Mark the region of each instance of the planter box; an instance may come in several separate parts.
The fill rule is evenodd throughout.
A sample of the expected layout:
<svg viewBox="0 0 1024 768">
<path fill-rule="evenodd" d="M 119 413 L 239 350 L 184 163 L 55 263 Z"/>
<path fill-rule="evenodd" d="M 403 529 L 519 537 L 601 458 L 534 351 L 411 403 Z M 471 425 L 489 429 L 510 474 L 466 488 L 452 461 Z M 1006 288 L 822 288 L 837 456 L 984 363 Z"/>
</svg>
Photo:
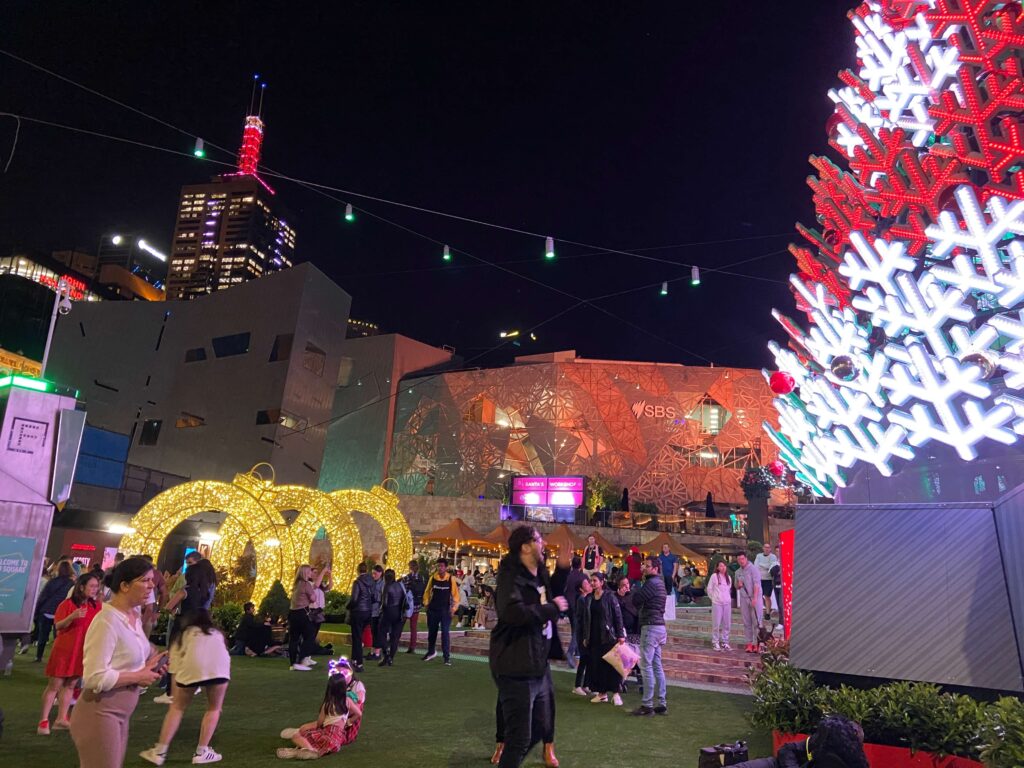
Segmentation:
<svg viewBox="0 0 1024 768">
<path fill-rule="evenodd" d="M 951 756 L 939 759 L 929 753 L 920 751 L 913 755 L 908 748 L 895 747 L 866 743 L 864 749 L 872 768 L 984 768 L 982 763 L 961 757 Z M 781 745 L 793 741 L 806 741 L 807 734 L 786 734 L 773 730 L 773 750 L 776 754 Z"/>
</svg>

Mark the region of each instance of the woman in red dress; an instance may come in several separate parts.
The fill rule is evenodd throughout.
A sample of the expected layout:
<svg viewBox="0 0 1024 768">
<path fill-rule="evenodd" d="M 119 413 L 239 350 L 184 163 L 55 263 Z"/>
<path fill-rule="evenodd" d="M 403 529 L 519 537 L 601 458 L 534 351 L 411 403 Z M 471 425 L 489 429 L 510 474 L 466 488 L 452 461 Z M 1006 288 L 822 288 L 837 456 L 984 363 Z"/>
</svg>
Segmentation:
<svg viewBox="0 0 1024 768">
<path fill-rule="evenodd" d="M 45 671 L 49 679 L 42 697 L 42 711 L 37 733 L 41 735 L 50 735 L 49 714 L 56 697 L 58 701 L 58 715 L 53 724 L 54 729 L 68 729 L 70 724 L 68 718 L 73 688 L 83 673 L 84 642 L 87 629 L 95 616 L 99 613 L 101 605 L 96 599 L 100 584 L 96 574 L 90 572 L 78 578 L 69 598 L 60 603 L 53 617 L 57 634 Z"/>
</svg>

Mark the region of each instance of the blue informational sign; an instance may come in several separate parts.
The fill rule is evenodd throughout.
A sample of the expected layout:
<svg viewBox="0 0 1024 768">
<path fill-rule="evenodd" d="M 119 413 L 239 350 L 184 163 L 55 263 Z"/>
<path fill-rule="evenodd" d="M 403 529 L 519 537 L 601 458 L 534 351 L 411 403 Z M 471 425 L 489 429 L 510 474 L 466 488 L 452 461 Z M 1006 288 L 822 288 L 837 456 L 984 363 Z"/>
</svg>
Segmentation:
<svg viewBox="0 0 1024 768">
<path fill-rule="evenodd" d="M 29 572 L 36 542 L 34 538 L 0 536 L 0 613 L 10 613 L 17 614 L 21 612 L 28 585 Z"/>
</svg>

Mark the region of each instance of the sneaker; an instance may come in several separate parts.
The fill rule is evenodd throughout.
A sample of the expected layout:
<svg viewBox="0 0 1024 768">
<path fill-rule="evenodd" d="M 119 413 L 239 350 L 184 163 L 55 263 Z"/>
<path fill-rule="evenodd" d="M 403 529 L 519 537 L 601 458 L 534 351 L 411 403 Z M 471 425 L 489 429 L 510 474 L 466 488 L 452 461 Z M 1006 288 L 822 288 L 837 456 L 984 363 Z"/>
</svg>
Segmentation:
<svg viewBox="0 0 1024 768">
<path fill-rule="evenodd" d="M 667 715 L 668 709 L 666 705 L 658 705 L 653 708 L 654 713 L 657 715 Z"/>
<path fill-rule="evenodd" d="M 722 645 L 722 649 L 726 651 L 730 651 L 733 650 L 730 644 L 729 643 L 725 643 Z"/>
<path fill-rule="evenodd" d="M 201 748 L 192 756 L 192 764 L 202 764 L 218 762 L 222 760 L 222 755 L 209 747 Z"/>
<path fill-rule="evenodd" d="M 37 728 L 37 735 L 50 735 L 51 732 L 48 720 L 43 720 L 38 723 Z"/>
<path fill-rule="evenodd" d="M 620 695 L 617 693 L 615 693 L 612 698 L 612 702 L 614 706 L 623 706 L 623 702 Z"/>
<path fill-rule="evenodd" d="M 452 662 L 451 659 L 445 659 L 444 661 L 444 665 L 450 667 L 452 666 Z"/>
<path fill-rule="evenodd" d="M 316 665 L 317 661 L 313 659 L 309 656 L 303 658 L 300 663 L 306 666 L 312 667 Z"/>
<path fill-rule="evenodd" d="M 721 645 L 719 643 L 715 642 L 714 644 L 713 642 L 713 650 L 717 651 L 721 651 L 722 649 Z"/>
<path fill-rule="evenodd" d="M 364 667 L 362 663 L 357 662 L 352 664 L 353 670 L 358 673 L 362 673 L 364 671 Z"/>
<path fill-rule="evenodd" d="M 311 671 L 312 667 L 299 663 L 288 666 L 291 671 Z"/>
<path fill-rule="evenodd" d="M 52 724 L 51 728 L 54 730 L 70 730 L 70 721 L 63 721 L 57 720 Z"/>
<path fill-rule="evenodd" d="M 581 687 L 577 687 L 572 689 L 572 693 L 579 696 L 587 696 L 588 692 Z"/>
<path fill-rule="evenodd" d="M 426 654 L 425 654 L 422 660 L 425 661 L 429 661 L 433 659 L 437 656 L 437 652 L 430 652 Z"/>
<path fill-rule="evenodd" d="M 140 753 L 139 756 L 143 759 L 157 766 L 162 766 L 166 759 L 166 753 L 158 753 L 155 746 Z"/>
<path fill-rule="evenodd" d="M 606 694 L 597 694 L 589 701 L 592 703 L 605 703 L 609 700 Z"/>
<path fill-rule="evenodd" d="M 415 649 L 410 647 L 410 648 L 405 649 L 407 650 L 404 652 L 408 654 L 415 653 Z"/>
<path fill-rule="evenodd" d="M 288 748 L 278 748 L 276 751 L 276 756 L 280 759 L 294 759 L 299 748 L 290 747 Z"/>
<path fill-rule="evenodd" d="M 313 750 L 302 748 L 297 749 L 294 758 L 300 760 L 315 760 L 319 758 L 319 754 Z"/>
<path fill-rule="evenodd" d="M 30 645 L 22 645 L 18 652 L 19 655 L 24 655 L 29 651 Z"/>
<path fill-rule="evenodd" d="M 630 712 L 630 715 L 635 716 L 650 716 L 654 715 L 654 709 L 648 706 L 642 705 L 635 709 Z"/>
<path fill-rule="evenodd" d="M 280 732 L 280 736 L 282 739 L 289 740 L 299 733 L 299 728 L 285 728 Z"/>
</svg>

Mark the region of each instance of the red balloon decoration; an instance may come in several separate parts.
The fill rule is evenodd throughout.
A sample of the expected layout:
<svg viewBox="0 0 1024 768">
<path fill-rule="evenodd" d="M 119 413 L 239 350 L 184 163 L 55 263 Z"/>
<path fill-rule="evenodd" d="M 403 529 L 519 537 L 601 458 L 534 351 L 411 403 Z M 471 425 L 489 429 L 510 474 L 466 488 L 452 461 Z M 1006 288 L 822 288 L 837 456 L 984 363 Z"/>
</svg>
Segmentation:
<svg viewBox="0 0 1024 768">
<path fill-rule="evenodd" d="M 786 395 L 792 392 L 795 388 L 795 380 L 792 375 L 783 371 L 777 371 L 771 374 L 769 381 L 770 388 L 775 394 L 782 395 Z"/>
<path fill-rule="evenodd" d="M 782 477 L 786 470 L 786 465 L 780 460 L 774 460 L 768 465 L 768 469 L 771 474 L 776 477 Z"/>
</svg>

